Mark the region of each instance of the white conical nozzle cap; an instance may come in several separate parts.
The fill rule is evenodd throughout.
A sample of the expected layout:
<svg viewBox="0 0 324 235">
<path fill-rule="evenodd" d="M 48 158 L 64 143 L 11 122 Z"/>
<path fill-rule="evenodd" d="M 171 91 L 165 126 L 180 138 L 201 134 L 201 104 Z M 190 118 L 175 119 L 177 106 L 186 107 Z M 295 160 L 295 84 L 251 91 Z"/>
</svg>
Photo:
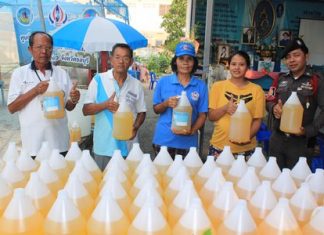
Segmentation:
<svg viewBox="0 0 324 235">
<path fill-rule="evenodd" d="M 153 166 L 153 169 L 154 167 L 156 174 L 157 172 L 157 171 L 151 159 L 150 154 L 144 154 L 142 159 L 138 166 L 137 167 L 135 171 L 135 172 L 138 176 L 145 168 Z"/>
<path fill-rule="evenodd" d="M 142 172 L 137 178 L 133 185 L 135 187 L 139 189 L 141 188 L 148 179 L 152 179 L 152 180 L 157 182 L 157 184 L 159 184 L 157 180 L 154 175 L 153 169 L 151 168 L 144 168 Z"/>
<path fill-rule="evenodd" d="M 279 176 L 281 172 L 279 167 L 278 165 L 275 157 L 269 157 L 267 164 L 262 168 L 259 174 L 262 178 L 273 181 L 274 180 Z"/>
<path fill-rule="evenodd" d="M 273 209 L 277 203 L 277 199 L 271 187 L 271 182 L 269 181 L 262 181 L 261 185 L 259 185 L 251 199 L 250 199 L 249 203 L 255 207 L 258 208 L 269 211 Z"/>
<path fill-rule="evenodd" d="M 197 230 L 201 231 L 202 230 L 209 229 L 211 226 L 211 222 L 208 217 L 205 211 L 199 198 L 193 198 L 191 203 L 189 207 L 183 214 L 180 218 L 178 223 L 179 223 L 184 227 L 190 230 L 197 231 Z"/>
<path fill-rule="evenodd" d="M 248 166 L 246 162 L 245 163 L 245 159 L 244 155 L 238 155 L 237 159 L 233 161 L 232 165 L 229 170 L 228 174 L 229 176 L 237 179 L 244 175 L 244 174 L 247 170 Z"/>
<path fill-rule="evenodd" d="M 315 208 L 312 214 L 311 219 L 309 223 L 309 225 L 318 231 L 324 231 L 324 225 L 323 221 L 324 215 L 324 206 L 320 206 L 320 207 Z"/>
<path fill-rule="evenodd" d="M 191 105 L 188 98 L 187 97 L 186 91 L 182 91 L 181 94 L 179 101 L 177 105 L 177 107 L 182 106 L 191 106 Z"/>
<path fill-rule="evenodd" d="M 162 166 L 167 166 L 171 165 L 173 161 L 168 151 L 166 146 L 161 146 L 160 150 L 153 162 L 155 165 Z"/>
<path fill-rule="evenodd" d="M 27 194 L 30 198 L 35 199 L 42 198 L 50 194 L 51 194 L 51 192 L 47 186 L 40 178 L 37 172 L 32 172 L 30 178 L 26 185 L 25 190 L 26 196 Z"/>
<path fill-rule="evenodd" d="M 24 149 L 22 149 L 19 156 L 16 161 L 16 165 L 19 170 L 23 172 L 27 172 L 32 171 L 36 169 L 38 165 L 36 163 L 29 155 Z"/>
<path fill-rule="evenodd" d="M 93 176 L 86 170 L 81 161 L 77 161 L 75 165 L 75 166 L 70 174 L 70 175 L 74 174 L 77 175 L 81 182 L 84 183 L 92 182 L 92 181 L 96 183 L 94 180 Z"/>
<path fill-rule="evenodd" d="M 173 178 L 176 174 L 181 166 L 185 166 L 182 159 L 182 155 L 177 155 L 176 154 L 175 159 L 171 165 L 169 167 L 166 173 L 167 176 L 171 178 Z"/>
<path fill-rule="evenodd" d="M 120 169 L 118 165 L 115 165 L 117 166 L 110 169 L 110 170 L 105 173 L 107 174 L 105 174 L 102 182 L 104 183 L 108 180 L 107 179 L 113 176 L 121 183 L 128 181 L 127 177 L 126 176 L 122 170 Z M 117 161 L 116 164 L 118 164 Z M 111 166 L 113 166 L 112 164 Z"/>
<path fill-rule="evenodd" d="M 264 155 L 263 156 L 262 148 L 260 147 L 256 147 L 254 152 L 251 156 L 247 162 L 248 165 L 251 166 L 255 167 L 257 170 L 261 170 L 266 164 L 267 162 Z"/>
<path fill-rule="evenodd" d="M 216 160 L 216 164 L 220 166 L 224 171 L 227 171 L 230 167 L 231 166 L 233 161 L 235 160 L 230 148 L 230 146 L 224 146 L 224 148 L 220 155 L 218 156 Z"/>
<path fill-rule="evenodd" d="M 11 160 L 15 161 L 18 157 L 19 155 L 16 147 L 16 143 L 14 142 L 9 142 L 8 148 L 7 149 L 4 155 L 3 156 L 3 160 L 6 161 Z"/>
<path fill-rule="evenodd" d="M 238 106 L 235 112 L 240 112 L 249 113 L 248 109 L 247 108 L 244 100 L 242 98 L 239 102 Z"/>
<path fill-rule="evenodd" d="M 214 171 L 216 167 L 216 164 L 214 156 L 207 156 L 207 160 L 206 161 L 203 165 L 199 170 L 197 173 L 197 175 L 205 179 L 210 177 Z"/>
<path fill-rule="evenodd" d="M 90 151 L 88 150 L 83 150 L 82 153 L 81 159 L 80 159 L 82 162 L 86 170 L 88 170 L 90 172 L 96 171 L 100 171 L 99 167 L 98 166 L 92 157 L 91 158 Z"/>
<path fill-rule="evenodd" d="M 68 161 L 72 161 L 74 162 L 80 159 L 82 155 L 82 151 L 79 146 L 77 142 L 73 142 L 72 141 L 71 146 L 65 157 L 65 160 Z"/>
<path fill-rule="evenodd" d="M 52 150 L 50 147 L 48 142 L 47 141 L 43 141 L 41 145 L 41 147 L 36 156 L 35 160 L 39 161 L 39 162 L 46 159 L 49 159 L 51 154 Z"/>
<path fill-rule="evenodd" d="M 127 193 L 126 192 L 122 186 L 120 182 L 119 183 L 115 176 L 113 176 L 109 178 L 105 183 L 99 194 L 102 197 L 104 197 L 107 192 L 107 191 L 111 192 L 112 197 L 116 200 L 123 198 L 128 197 Z"/>
<path fill-rule="evenodd" d="M 282 196 L 286 195 L 290 195 L 290 196 L 296 192 L 297 188 L 294 181 L 291 176 L 290 173 L 290 169 L 286 168 L 285 167 L 282 171 L 282 172 L 274 182 L 273 181 L 272 188 L 273 190 L 278 193 Z"/>
<path fill-rule="evenodd" d="M 88 194 L 88 192 L 82 183 L 77 176 L 73 174 L 74 175 L 70 175 L 68 180 L 64 188 L 65 190 L 68 194 L 71 199 L 76 199 L 87 196 Z"/>
<path fill-rule="evenodd" d="M 167 226 L 167 223 L 163 215 L 158 207 L 154 203 L 153 199 L 149 199 L 140 210 L 134 219 L 132 223 L 133 226 L 137 229 L 144 232 L 153 232 L 158 231 L 162 229 Z"/>
<path fill-rule="evenodd" d="M 203 163 L 197 151 L 196 147 L 190 147 L 190 149 L 184 160 L 183 160 L 185 165 L 190 168 L 190 167 L 199 168 L 197 167 L 202 167 Z"/>
<path fill-rule="evenodd" d="M 47 216 L 47 219 L 58 223 L 69 221 L 71 221 L 81 216 L 80 212 L 70 198 L 65 190 L 59 190 L 57 198 L 49 212 Z"/>
<path fill-rule="evenodd" d="M 184 167 L 180 167 L 182 168 L 179 168 L 178 172 L 171 181 L 168 186 L 168 188 L 172 190 L 179 191 L 183 186 L 186 181 L 190 179 L 189 174 L 186 168 Z"/>
<path fill-rule="evenodd" d="M 32 201 L 25 193 L 25 189 L 21 188 L 18 188 L 14 190 L 14 192 L 13 196 L 6 209 L 4 212 L 3 217 L 7 219 L 14 220 L 22 219 L 25 218 L 29 217 L 35 213 L 37 212 L 37 211 Z"/>
<path fill-rule="evenodd" d="M 131 112 L 131 110 L 126 100 L 127 99 L 120 99 L 119 104 L 119 106 L 117 112 Z"/>
<path fill-rule="evenodd" d="M 235 191 L 234 192 L 233 184 L 232 182 L 226 181 L 223 185 L 218 194 L 216 198 L 215 197 L 212 203 L 214 207 L 220 209 L 225 212 L 226 215 L 234 206 L 235 206 L 239 199 Z"/>
<path fill-rule="evenodd" d="M 56 172 L 49 166 L 48 161 L 49 160 L 43 160 L 41 163 L 39 168 L 37 172 L 38 172 L 39 176 L 43 182 L 47 184 L 58 181 L 60 180 Z"/>
<path fill-rule="evenodd" d="M 142 160 L 144 152 L 143 154 L 143 152 L 140 147 L 139 143 L 133 143 L 132 149 L 131 150 L 128 155 L 126 159 L 127 160 L 138 162 L 140 162 Z"/>
<path fill-rule="evenodd" d="M 214 191 L 216 190 L 226 182 L 226 180 L 223 175 L 222 172 L 221 168 L 217 167 L 216 167 L 214 172 L 211 175 L 211 176 L 206 182 L 203 187 L 209 190 L 210 191 Z"/>
<path fill-rule="evenodd" d="M 292 169 L 291 171 L 291 175 L 293 178 L 294 179 L 301 182 L 305 181 L 306 178 L 312 173 L 310 168 L 309 167 L 307 163 L 307 161 L 306 157 L 299 157 L 299 159 L 298 161 Z"/>
<path fill-rule="evenodd" d="M 297 92 L 293 91 L 292 92 L 289 98 L 288 99 L 285 103 L 286 104 L 297 105 L 301 105 L 301 103 L 298 97 Z"/>
<path fill-rule="evenodd" d="M 261 183 L 257 175 L 256 176 L 255 168 L 253 167 L 248 167 L 247 171 L 246 172 L 238 182 L 237 185 L 237 187 L 246 191 L 253 192 L 255 192 L 256 189 L 260 184 Z"/>
<path fill-rule="evenodd" d="M 195 198 L 199 197 L 195 189 L 192 181 L 190 180 L 186 180 L 184 185 L 180 190 L 175 198 L 174 197 L 173 204 L 177 207 L 183 209 L 187 209 L 191 203 L 192 199 Z"/>
<path fill-rule="evenodd" d="M 290 204 L 296 207 L 297 208 L 305 210 L 311 210 L 315 209 L 318 205 L 317 206 L 316 200 L 309 187 L 308 183 L 302 183 L 301 186 L 295 193 L 290 200 Z"/>
<path fill-rule="evenodd" d="M 0 176 L 0 198 L 2 198 L 12 193 L 12 188 L 10 186 L 2 176 Z"/>
<path fill-rule="evenodd" d="M 118 149 L 116 150 L 114 150 L 113 154 L 111 159 L 107 165 L 105 170 L 103 171 L 106 173 L 108 171 L 110 163 L 111 164 L 115 164 L 115 162 L 117 163 L 120 168 L 123 172 L 127 172 L 129 168 L 122 155 L 120 150 Z"/>
<path fill-rule="evenodd" d="M 306 182 L 309 184 L 311 189 L 313 193 L 318 194 L 323 194 L 324 192 L 324 169 L 318 168 L 317 168 L 315 172 L 307 177 L 305 181 Z"/>
<path fill-rule="evenodd" d="M 15 164 L 14 160 L 13 159 L 6 161 L 6 164 L 1 173 L 1 175 L 6 181 L 9 185 L 15 184 L 17 182 L 23 181 L 25 177 L 23 173 L 19 170 Z"/>
<path fill-rule="evenodd" d="M 159 207 L 163 205 L 164 203 L 159 193 L 156 189 L 154 185 L 153 181 L 146 181 L 143 188 L 141 189 L 136 197 L 133 202 L 133 204 L 141 208 L 145 203 L 148 199 L 150 197 L 152 197 L 155 205 Z"/>
<path fill-rule="evenodd" d="M 65 158 L 60 154 L 58 149 L 53 149 L 52 152 L 50 159 L 48 161 L 49 166 L 54 170 L 64 169 L 68 167 Z"/>
<path fill-rule="evenodd" d="M 276 228 L 280 231 L 293 231 L 298 229 L 299 227 L 297 222 L 289 206 L 289 202 L 288 199 L 284 198 L 280 198 L 276 206 L 275 207 L 268 215 L 264 220 L 264 223 L 266 223 Z"/>
<path fill-rule="evenodd" d="M 98 204 L 94 210 L 91 216 L 91 217 L 97 221 L 105 223 L 110 222 L 116 222 L 125 216 L 124 213 L 117 202 L 113 199 L 110 193 L 108 193 L 103 197 L 101 198 Z"/>
</svg>

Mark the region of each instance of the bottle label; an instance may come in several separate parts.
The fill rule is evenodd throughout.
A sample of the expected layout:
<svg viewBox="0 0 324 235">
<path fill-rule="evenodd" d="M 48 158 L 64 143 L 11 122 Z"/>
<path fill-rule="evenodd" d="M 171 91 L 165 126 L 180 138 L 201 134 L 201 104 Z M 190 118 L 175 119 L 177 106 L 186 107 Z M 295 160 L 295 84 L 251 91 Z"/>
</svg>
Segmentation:
<svg viewBox="0 0 324 235">
<path fill-rule="evenodd" d="M 52 96 L 50 97 L 45 97 L 43 101 L 43 108 L 45 112 L 59 111 L 58 110 L 60 109 L 60 105 L 59 98 L 58 96 Z"/>
<path fill-rule="evenodd" d="M 189 121 L 189 114 L 186 112 L 182 112 L 174 111 L 174 117 L 175 125 L 178 126 L 187 126 Z"/>
</svg>

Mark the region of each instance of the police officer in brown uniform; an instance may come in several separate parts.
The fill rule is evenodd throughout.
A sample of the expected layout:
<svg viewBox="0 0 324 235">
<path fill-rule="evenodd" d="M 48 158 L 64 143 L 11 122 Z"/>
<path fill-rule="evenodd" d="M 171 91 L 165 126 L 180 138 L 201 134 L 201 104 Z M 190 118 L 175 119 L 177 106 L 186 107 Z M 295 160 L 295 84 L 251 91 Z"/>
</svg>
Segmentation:
<svg viewBox="0 0 324 235">
<path fill-rule="evenodd" d="M 311 160 L 310 152 L 307 147 L 309 139 L 317 135 L 319 129 L 324 126 L 324 79 L 318 75 L 311 72 L 307 66 L 307 61 L 309 56 L 308 49 L 303 40 L 299 38 L 294 38 L 286 47 L 281 57 L 285 59 L 289 72 L 280 76 L 275 80 L 270 88 L 267 98 L 267 108 L 269 115 L 273 115 L 273 131 L 270 140 L 269 156 L 276 156 L 279 168 L 292 168 L 297 162 L 300 156 L 306 156 L 310 166 Z M 292 91 L 296 91 L 299 99 L 304 109 L 302 125 L 299 133 L 294 135 L 282 132 L 279 128 L 283 105 L 291 95 Z M 315 112 L 319 107 L 319 115 L 315 116 Z"/>
</svg>

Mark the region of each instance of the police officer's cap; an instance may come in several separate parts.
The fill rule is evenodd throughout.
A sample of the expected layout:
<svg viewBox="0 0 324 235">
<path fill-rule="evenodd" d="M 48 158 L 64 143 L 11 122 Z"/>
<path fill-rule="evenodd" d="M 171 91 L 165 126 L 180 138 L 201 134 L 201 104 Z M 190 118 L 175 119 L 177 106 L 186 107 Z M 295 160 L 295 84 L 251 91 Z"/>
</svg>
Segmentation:
<svg viewBox="0 0 324 235">
<path fill-rule="evenodd" d="M 308 53 L 308 49 L 304 42 L 301 38 L 294 38 L 288 43 L 283 52 L 281 58 L 285 58 L 289 52 L 294 51 L 292 50 L 300 49 L 306 54 Z"/>
</svg>

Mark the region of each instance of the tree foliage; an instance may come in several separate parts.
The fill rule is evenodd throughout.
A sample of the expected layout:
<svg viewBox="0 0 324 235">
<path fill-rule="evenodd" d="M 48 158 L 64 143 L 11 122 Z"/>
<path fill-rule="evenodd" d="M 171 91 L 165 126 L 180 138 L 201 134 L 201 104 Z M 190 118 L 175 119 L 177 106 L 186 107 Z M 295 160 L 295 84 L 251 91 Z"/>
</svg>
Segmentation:
<svg viewBox="0 0 324 235">
<path fill-rule="evenodd" d="M 173 0 L 169 10 L 168 13 L 163 16 L 163 20 L 161 25 L 168 34 L 169 34 L 167 39 L 165 43 L 166 48 L 172 51 L 173 51 L 177 42 L 179 42 L 180 38 L 185 36 L 184 30 L 186 17 L 186 12 L 187 0 Z"/>
</svg>

